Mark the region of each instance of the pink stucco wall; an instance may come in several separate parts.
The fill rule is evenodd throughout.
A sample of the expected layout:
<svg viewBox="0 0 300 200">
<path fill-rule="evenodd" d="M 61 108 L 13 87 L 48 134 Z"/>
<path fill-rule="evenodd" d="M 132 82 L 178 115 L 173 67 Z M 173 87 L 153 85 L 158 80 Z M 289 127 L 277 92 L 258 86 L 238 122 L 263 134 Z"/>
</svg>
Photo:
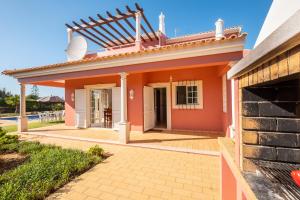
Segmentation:
<svg viewBox="0 0 300 200">
<path fill-rule="evenodd" d="M 236 200 L 237 195 L 237 187 L 235 178 L 223 155 L 220 156 L 221 162 L 221 199 L 224 200 Z"/>
<path fill-rule="evenodd" d="M 248 199 L 243 191 L 243 190 L 242 186 L 238 183 L 238 180 L 234 176 L 230 168 L 229 168 L 227 160 L 224 158 L 222 154 L 221 155 L 221 178 L 220 182 L 221 186 L 221 199 L 224 200 L 246 200 Z M 235 139 L 234 137 L 235 143 L 235 163 L 239 168 L 240 166 L 240 156 L 241 152 L 240 145 L 240 134 L 241 134 L 240 130 L 239 113 L 241 112 L 239 109 L 239 103 L 238 103 L 240 96 L 239 98 L 239 93 L 238 80 L 234 80 L 234 93 L 236 101 L 235 106 Z"/>
<path fill-rule="evenodd" d="M 145 74 L 139 73 L 141 74 L 132 74 L 128 75 L 127 80 L 127 87 L 128 93 L 130 90 L 134 90 L 134 99 L 129 99 L 128 97 L 127 104 L 127 113 L 128 121 L 130 122 L 131 130 L 138 131 L 143 131 L 144 114 L 143 113 L 143 87 L 145 84 Z"/>
<path fill-rule="evenodd" d="M 178 81 L 195 80 L 202 80 L 203 84 L 203 109 L 196 109 L 192 110 L 184 109 L 172 109 L 171 113 L 172 125 L 172 129 L 184 130 L 220 132 L 225 133 L 226 131 L 228 122 L 231 121 L 231 115 L 225 116 L 222 110 L 222 77 L 219 72 L 221 66 L 216 66 L 212 67 L 205 67 L 175 70 L 170 70 L 155 72 L 129 74 L 127 78 L 127 85 L 128 93 L 132 88 L 135 93 L 133 101 L 128 96 L 128 120 L 131 125 L 131 130 L 143 131 L 143 86 L 152 83 L 169 82 L 171 75 L 174 82 Z M 71 96 L 75 89 L 79 89 L 84 88 L 84 85 L 100 84 L 107 83 L 117 83 L 119 86 L 119 77 L 117 76 L 112 76 L 92 78 L 66 80 L 65 86 L 66 112 L 66 125 L 74 126 L 74 102 L 71 101 Z M 228 104 L 230 104 L 230 98 L 228 94 Z M 230 87 L 226 88 L 230 91 Z"/>
<path fill-rule="evenodd" d="M 223 112 L 222 114 L 223 124 L 223 130 L 226 136 L 229 137 L 230 135 L 230 126 L 232 123 L 232 105 L 231 100 L 232 96 L 231 91 L 231 81 L 229 80 L 227 80 L 227 87 L 226 85 L 227 93 L 227 112 Z"/>
<path fill-rule="evenodd" d="M 223 128 L 222 103 L 222 78 L 219 74 L 219 67 L 215 66 L 213 67 L 208 67 L 167 71 L 147 73 L 146 80 L 147 83 L 164 82 L 169 82 L 171 75 L 174 82 L 178 81 L 195 80 L 202 80 L 203 86 L 203 109 L 172 109 L 172 129 L 188 130 L 199 131 L 199 130 L 203 131 L 224 132 Z"/>
</svg>

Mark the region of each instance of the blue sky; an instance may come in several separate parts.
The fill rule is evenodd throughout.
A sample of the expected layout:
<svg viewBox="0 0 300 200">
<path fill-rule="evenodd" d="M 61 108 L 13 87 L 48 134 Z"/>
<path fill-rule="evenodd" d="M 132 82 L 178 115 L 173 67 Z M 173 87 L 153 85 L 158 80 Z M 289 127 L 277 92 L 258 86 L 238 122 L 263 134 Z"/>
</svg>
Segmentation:
<svg viewBox="0 0 300 200">
<path fill-rule="evenodd" d="M 97 13 L 104 14 L 107 10 L 114 13 L 116 7 L 124 11 L 125 4 L 133 7 L 136 1 L 145 9 L 145 13 L 148 19 L 155 29 L 158 29 L 158 16 L 161 11 L 165 14 L 166 29 L 168 37 L 173 37 L 176 29 L 177 36 L 187 34 L 206 31 L 214 29 L 214 23 L 218 18 L 222 18 L 225 22 L 226 27 L 241 25 L 244 31 L 248 33 L 246 48 L 252 48 L 263 22 L 272 1 L 268 0 L 185 0 L 137 0 L 135 1 L 127 0 L 44 0 L 0 0 L 1 4 L 0 9 L 0 70 L 29 67 L 61 62 L 66 60 L 65 51 L 67 43 L 67 37 L 65 23 L 76 21 L 81 18 L 85 19 L 89 16 L 96 16 Z M 8 90 L 14 93 L 19 93 L 17 81 L 12 78 L 0 75 L 0 88 L 4 87 Z M 54 95 L 64 96 L 64 90 L 55 88 L 39 87 L 41 96 Z M 26 92 L 30 92 L 30 85 Z"/>
</svg>

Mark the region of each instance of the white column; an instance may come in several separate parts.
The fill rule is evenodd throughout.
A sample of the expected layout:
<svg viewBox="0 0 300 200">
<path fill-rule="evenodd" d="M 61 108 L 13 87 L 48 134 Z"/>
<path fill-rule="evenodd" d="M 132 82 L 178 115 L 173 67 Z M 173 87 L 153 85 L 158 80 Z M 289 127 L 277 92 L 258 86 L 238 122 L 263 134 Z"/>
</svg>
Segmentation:
<svg viewBox="0 0 300 200">
<path fill-rule="evenodd" d="M 127 74 L 123 72 L 123 73 L 120 74 L 121 80 L 121 100 L 120 98 L 121 104 L 121 121 L 119 122 L 123 123 L 126 123 L 127 121 L 127 117 L 126 113 L 127 107 L 127 80 L 126 78 Z"/>
<path fill-rule="evenodd" d="M 19 83 L 20 85 L 20 115 L 18 119 L 18 132 L 26 132 L 28 129 L 28 124 L 26 114 L 26 91 L 25 84 L 21 83 Z"/>
<path fill-rule="evenodd" d="M 138 46 L 140 49 L 141 45 L 141 12 L 139 11 L 135 13 L 136 21 L 136 38 L 135 42 L 136 46 Z"/>
<path fill-rule="evenodd" d="M 129 139 L 129 124 L 127 121 L 127 81 L 126 76 L 127 78 L 127 73 L 123 72 L 121 74 L 120 72 L 121 84 L 121 99 L 120 97 L 121 105 L 121 119 L 119 125 L 119 138 L 120 142 L 125 144 L 128 143 Z"/>
<path fill-rule="evenodd" d="M 69 44 L 73 36 L 73 34 L 72 30 L 68 28 L 67 31 L 67 38 L 68 44 Z"/>
</svg>

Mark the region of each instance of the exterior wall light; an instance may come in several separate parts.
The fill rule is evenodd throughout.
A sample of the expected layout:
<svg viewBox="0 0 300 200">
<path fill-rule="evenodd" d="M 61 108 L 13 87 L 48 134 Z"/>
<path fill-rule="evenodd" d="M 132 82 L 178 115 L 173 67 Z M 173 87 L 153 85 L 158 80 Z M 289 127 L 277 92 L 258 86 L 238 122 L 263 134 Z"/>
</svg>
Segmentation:
<svg viewBox="0 0 300 200">
<path fill-rule="evenodd" d="M 135 93 L 133 89 L 132 88 L 129 92 L 129 97 L 132 101 L 134 98 L 134 93 Z"/>
<path fill-rule="evenodd" d="M 74 102 L 75 101 L 74 92 L 71 94 L 71 101 Z"/>
</svg>

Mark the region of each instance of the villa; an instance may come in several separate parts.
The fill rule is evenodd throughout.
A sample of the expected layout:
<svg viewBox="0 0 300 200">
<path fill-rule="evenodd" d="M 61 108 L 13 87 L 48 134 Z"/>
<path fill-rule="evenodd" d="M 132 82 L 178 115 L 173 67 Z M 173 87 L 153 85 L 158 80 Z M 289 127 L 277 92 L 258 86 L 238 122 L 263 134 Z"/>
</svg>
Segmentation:
<svg viewBox="0 0 300 200">
<path fill-rule="evenodd" d="M 27 84 L 60 87 L 65 89 L 65 125 L 80 128 L 97 127 L 119 131 L 119 139 L 121 143 L 128 143 L 130 131 L 145 132 L 152 129 L 208 132 L 218 135 L 230 135 L 230 128 L 233 123 L 232 116 L 232 82 L 226 78 L 227 71 L 245 55 L 244 46 L 246 34 L 242 32 L 241 27 L 224 28 L 224 22 L 220 19 L 215 22 L 215 30 L 177 37 L 166 36 L 164 14 L 159 15 L 159 30 L 155 31 L 147 19 L 143 9 L 137 3 L 135 9 L 127 7 L 126 13 L 117 9 L 117 16 L 107 12 L 108 18 L 98 15 L 96 19 L 89 16 L 89 20 L 81 20 L 70 25 L 66 23 L 69 46 L 67 50 L 68 58 L 66 62 L 34 67 L 4 71 L 3 73 L 17 79 L 20 84 L 21 111 L 18 125 L 21 132 L 27 131 L 27 126 L 25 98 L 25 88 Z M 100 47 L 99 51 L 93 52 L 86 51 L 87 44 L 86 40 Z"/>
<path fill-rule="evenodd" d="M 166 34 L 164 13 L 159 14 L 158 30 L 155 30 L 146 17 L 143 9 L 136 3 L 134 9 L 126 6 L 126 12 L 116 9 L 116 16 L 106 11 L 107 17 L 100 15 L 66 25 L 68 42 L 66 62 L 21 69 L 7 70 L 1 73 L 16 78 L 20 85 L 20 114 L 18 122 L 18 132 L 28 132 L 26 112 L 25 91 L 27 84 L 65 88 L 65 124 L 52 128 L 32 130 L 33 135 L 45 136 L 44 140 L 53 142 L 48 138 L 61 139 L 55 143 L 73 147 L 82 142 L 102 143 L 117 153 L 104 168 L 99 168 L 84 178 L 91 182 L 84 192 L 82 198 L 99 195 L 94 187 L 94 176 L 100 174 L 107 179 L 115 175 L 115 184 L 109 195 L 132 195 L 143 192 L 146 197 L 155 196 L 159 198 L 165 195 L 170 199 L 220 199 L 224 200 L 257 199 L 300 199 L 300 179 L 294 177 L 297 172 L 300 178 L 300 4 L 298 0 L 291 0 L 288 4 L 280 0 L 274 0 L 262 27 L 253 50 L 249 51 L 244 49 L 247 34 L 239 27 L 224 28 L 224 20 L 218 19 L 213 26 L 214 30 L 187 35 L 171 37 Z M 119 188 L 119 180 L 127 180 L 123 190 Z M 104 182 L 99 180 L 104 186 L 113 185 L 111 181 Z M 138 192 L 131 184 L 143 186 Z M 90 46 L 97 46 L 96 52 L 89 50 Z M 69 194 L 63 191 L 64 195 L 79 194 L 75 190 Z M 113 135 L 115 141 L 108 141 L 111 137 L 104 134 Z M 158 131 L 157 135 L 150 135 L 153 130 Z M 81 188 L 85 181 L 76 185 Z M 58 134 L 51 137 L 51 131 Z M 99 139 L 95 135 L 104 137 Z"/>
</svg>

